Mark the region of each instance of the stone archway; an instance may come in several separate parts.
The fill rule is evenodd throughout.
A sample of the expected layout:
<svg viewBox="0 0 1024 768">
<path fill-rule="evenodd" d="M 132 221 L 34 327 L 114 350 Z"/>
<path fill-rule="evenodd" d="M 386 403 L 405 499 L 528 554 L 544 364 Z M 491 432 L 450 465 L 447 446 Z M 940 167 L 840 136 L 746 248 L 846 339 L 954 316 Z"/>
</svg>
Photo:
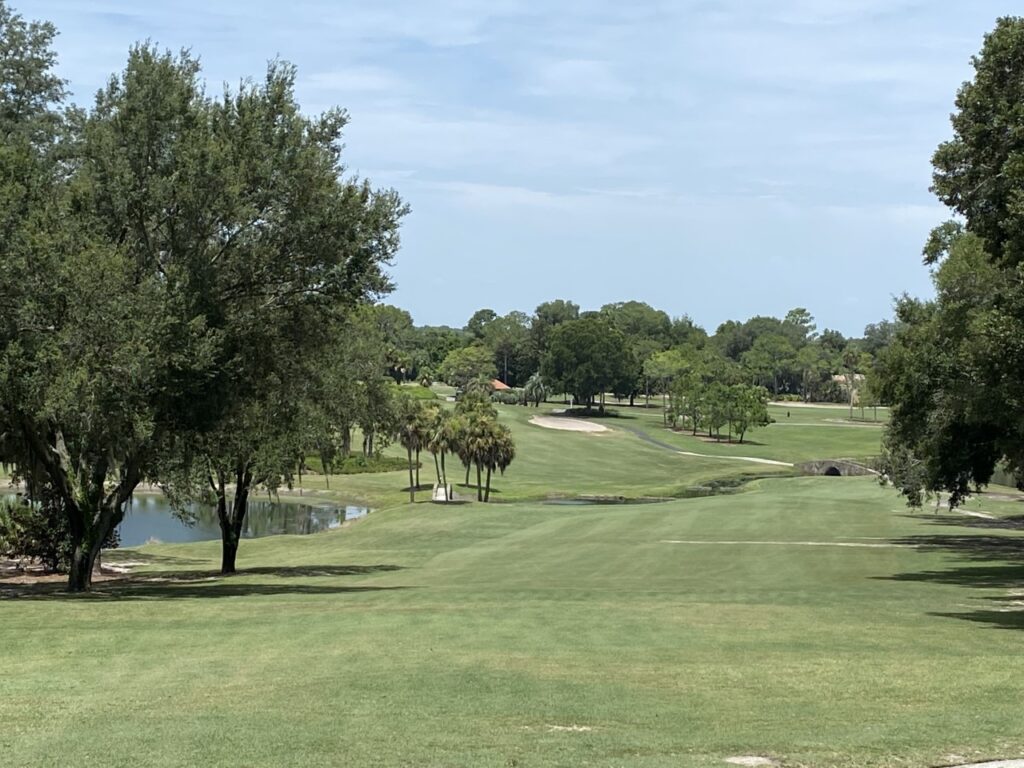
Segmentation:
<svg viewBox="0 0 1024 768">
<path fill-rule="evenodd" d="M 823 474 L 824 476 L 833 477 L 841 477 L 842 473 L 838 466 L 832 465 L 825 470 Z"/>
</svg>

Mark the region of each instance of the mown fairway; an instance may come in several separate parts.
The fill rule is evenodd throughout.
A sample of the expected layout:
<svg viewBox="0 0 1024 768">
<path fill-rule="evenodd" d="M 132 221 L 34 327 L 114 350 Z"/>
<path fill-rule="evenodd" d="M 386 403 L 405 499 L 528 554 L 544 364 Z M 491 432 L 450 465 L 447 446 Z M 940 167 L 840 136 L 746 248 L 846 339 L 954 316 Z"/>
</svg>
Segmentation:
<svg viewBox="0 0 1024 768">
<path fill-rule="evenodd" d="M 148 562 L 146 569 L 123 582 L 97 584 L 95 595 L 73 599 L 47 588 L 0 587 L 18 599 L 0 601 L 0 748 L 12 766 L 339 766 L 721 766 L 728 755 L 762 755 L 788 766 L 928 766 L 984 757 L 1014 757 L 1024 753 L 1020 648 L 1024 625 L 1013 601 L 1023 575 L 1024 538 L 1014 527 L 1019 503 L 982 500 L 968 509 L 995 517 L 908 515 L 893 492 L 868 479 L 780 478 L 755 481 L 740 494 L 645 505 L 572 507 L 537 504 L 395 505 L 337 533 L 245 541 L 236 578 L 215 577 L 219 544 L 151 546 L 107 558 Z M 496 487 L 507 496 L 579 492 L 649 493 L 752 468 L 745 463 L 677 456 L 626 433 L 578 436 L 526 425 L 527 409 L 507 409 L 522 455 Z M 332 488 L 350 483 L 401 483 L 402 474 L 337 479 Z M 751 435 L 767 446 L 774 432 L 775 427 Z"/>
</svg>

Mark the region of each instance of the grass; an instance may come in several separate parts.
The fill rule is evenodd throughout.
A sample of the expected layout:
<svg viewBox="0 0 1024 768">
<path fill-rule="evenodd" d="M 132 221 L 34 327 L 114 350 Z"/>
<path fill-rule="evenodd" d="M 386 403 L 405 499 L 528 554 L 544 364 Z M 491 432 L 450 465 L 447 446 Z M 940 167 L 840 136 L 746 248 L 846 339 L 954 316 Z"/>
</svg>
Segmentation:
<svg viewBox="0 0 1024 768">
<path fill-rule="evenodd" d="M 1023 536 L 977 519 L 904 515 L 891 493 L 864 479 L 803 478 L 761 481 L 742 495 L 633 506 L 570 508 L 542 506 L 397 506 L 339 533 L 245 542 L 241 564 L 251 572 L 227 580 L 210 577 L 218 556 L 216 544 L 153 546 L 116 557 L 148 560 L 151 582 L 140 576 L 83 599 L 36 591 L 3 605 L 4 676 L 0 677 L 0 745 L 11 765 L 59 765 L 99 758 L 108 766 L 239 765 L 294 766 L 373 765 L 478 765 L 714 766 L 731 754 L 775 756 L 786 765 L 870 766 L 942 764 L 944 755 L 1013 756 L 1024 752 L 1019 710 L 1024 684 L 1012 672 L 1019 657 L 1021 613 L 1001 611 L 1022 574 Z M 806 541 L 901 544 L 907 548 L 806 546 Z M 1016 505 L 985 502 L 986 508 L 1004 515 Z M 1004 543 L 996 556 L 985 554 L 995 538 Z"/>
<path fill-rule="evenodd" d="M 637 428 L 681 450 L 720 456 L 748 456 L 797 463 L 821 459 L 836 458 L 865 459 L 878 456 L 883 422 L 859 421 L 859 410 L 855 409 L 856 420 L 849 420 L 849 409 L 842 407 L 790 407 L 771 405 L 768 412 L 776 423 L 747 432 L 744 443 L 710 440 L 704 432 L 695 437 L 687 431 L 675 432 L 665 429 L 659 408 L 618 408 L 619 417 L 608 425 L 621 422 L 624 428 Z"/>
<path fill-rule="evenodd" d="M 612 406 L 619 416 L 596 419 L 611 429 L 603 434 L 570 433 L 542 428 L 530 423 L 532 416 L 549 414 L 560 407 L 552 402 L 539 408 L 498 406 L 499 418 L 512 429 L 518 455 L 505 475 L 495 478 L 492 498 L 500 502 L 524 501 L 587 495 L 611 495 L 632 498 L 647 496 L 674 497 L 687 494 L 691 488 L 718 479 L 739 479 L 750 475 L 765 476 L 794 473 L 784 467 L 724 460 L 731 456 L 753 457 L 793 463 L 828 458 L 866 458 L 878 456 L 882 425 L 848 422 L 848 408 L 790 408 L 791 416 L 787 418 L 785 407 L 769 407 L 776 424 L 750 432 L 744 444 L 709 441 L 704 437 L 664 429 L 658 408 Z M 392 506 L 408 502 L 408 473 L 400 472 L 330 478 L 330 497 L 378 506 Z M 432 456 L 423 452 L 420 479 L 424 485 L 436 480 Z M 448 481 L 462 484 L 466 475 L 457 458 L 449 457 Z M 326 484 L 322 476 L 304 476 L 304 488 L 327 493 Z M 684 457 L 644 440 L 641 434 L 675 450 L 704 454 L 712 458 Z M 395 444 L 385 452 L 391 457 L 405 458 L 405 451 Z M 461 489 L 462 495 L 472 495 L 471 489 Z"/>
<path fill-rule="evenodd" d="M 53 585 L 0 585 L 0 609 L 0 747 L 11 766 L 250 766 L 722 766 L 730 755 L 764 755 L 786 766 L 927 766 L 1024 754 L 1019 705 L 1024 689 L 1017 669 L 1024 619 L 1018 605 L 1024 566 L 1021 503 L 984 497 L 967 508 L 989 518 L 906 513 L 895 494 L 869 479 L 773 477 L 752 481 L 741 494 L 641 505 L 563 507 L 528 501 L 551 494 L 659 495 L 710 478 L 748 473 L 753 466 L 736 460 L 687 458 L 645 442 L 623 425 L 656 434 L 658 415 L 637 409 L 609 422 L 611 434 L 587 435 L 544 430 L 528 423 L 537 410 L 509 407 L 500 412 L 515 434 L 520 457 L 497 486 L 504 505 L 401 504 L 400 473 L 333 478 L 331 494 L 366 494 L 379 508 L 365 520 L 339 531 L 306 537 L 277 537 L 243 542 L 239 576 L 217 577 L 218 543 L 149 546 L 111 553 L 107 559 L 147 563 L 127 580 L 97 584 L 96 594 L 72 599 Z M 870 447 L 862 432 L 801 411 L 799 427 L 774 426 L 754 434 L 760 449 L 789 458 L 822 449 L 835 456 Z M 658 440 L 691 440 L 660 431 Z"/>
</svg>

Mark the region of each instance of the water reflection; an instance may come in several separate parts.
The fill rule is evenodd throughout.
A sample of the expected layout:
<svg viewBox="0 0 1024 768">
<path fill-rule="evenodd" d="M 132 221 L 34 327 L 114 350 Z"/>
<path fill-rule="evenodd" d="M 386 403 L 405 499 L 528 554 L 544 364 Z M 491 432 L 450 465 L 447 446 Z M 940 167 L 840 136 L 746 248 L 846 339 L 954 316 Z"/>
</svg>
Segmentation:
<svg viewBox="0 0 1024 768">
<path fill-rule="evenodd" d="M 138 546 L 152 540 L 167 543 L 177 543 L 220 539 L 221 533 L 214 508 L 196 506 L 192 508 L 194 524 L 189 524 L 176 517 L 165 499 L 158 495 L 139 495 L 133 499 L 118 530 L 122 547 Z M 370 511 L 365 507 L 350 505 L 312 505 L 286 502 L 250 501 L 242 537 L 249 538 L 283 534 L 306 535 L 337 528 L 345 521 L 364 517 Z"/>
</svg>

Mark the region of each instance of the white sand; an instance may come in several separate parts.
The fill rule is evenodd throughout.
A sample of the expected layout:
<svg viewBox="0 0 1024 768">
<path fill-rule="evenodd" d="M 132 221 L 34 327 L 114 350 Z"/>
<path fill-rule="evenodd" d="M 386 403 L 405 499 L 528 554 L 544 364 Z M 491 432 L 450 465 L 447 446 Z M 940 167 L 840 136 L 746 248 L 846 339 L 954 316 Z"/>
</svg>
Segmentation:
<svg viewBox="0 0 1024 768">
<path fill-rule="evenodd" d="M 607 427 L 601 424 L 581 420 L 574 418 L 539 416 L 535 416 L 530 419 L 530 422 L 538 426 L 551 429 L 579 432 L 597 433 L 609 431 Z"/>
</svg>

